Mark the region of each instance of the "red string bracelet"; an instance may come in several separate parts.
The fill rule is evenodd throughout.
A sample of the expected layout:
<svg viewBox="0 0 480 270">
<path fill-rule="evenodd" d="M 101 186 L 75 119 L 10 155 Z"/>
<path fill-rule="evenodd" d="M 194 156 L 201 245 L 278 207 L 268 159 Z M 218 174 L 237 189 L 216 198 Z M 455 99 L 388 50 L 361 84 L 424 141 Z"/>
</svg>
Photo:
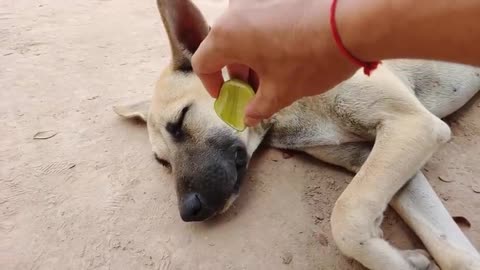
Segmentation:
<svg viewBox="0 0 480 270">
<path fill-rule="evenodd" d="M 365 75 L 369 76 L 373 70 L 375 70 L 380 63 L 380 61 L 368 62 L 363 61 L 357 58 L 348 51 L 345 47 L 342 41 L 337 28 L 335 13 L 336 15 L 337 0 L 332 0 L 331 8 L 330 13 L 330 22 L 332 34 L 336 44 L 342 53 L 351 61 L 355 64 L 363 68 Z"/>
</svg>

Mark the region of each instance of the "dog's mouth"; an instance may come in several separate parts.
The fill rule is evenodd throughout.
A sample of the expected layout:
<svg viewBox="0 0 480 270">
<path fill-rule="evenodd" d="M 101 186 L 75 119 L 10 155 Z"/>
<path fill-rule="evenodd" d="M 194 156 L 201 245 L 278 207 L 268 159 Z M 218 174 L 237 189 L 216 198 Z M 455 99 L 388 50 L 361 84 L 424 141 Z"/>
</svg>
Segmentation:
<svg viewBox="0 0 480 270">
<path fill-rule="evenodd" d="M 247 169 L 248 161 L 248 155 L 245 147 L 239 147 L 235 153 L 235 157 L 236 177 L 236 181 L 233 187 L 233 193 L 237 195 L 238 195 L 244 177 Z"/>
<path fill-rule="evenodd" d="M 222 214 L 226 212 L 233 204 L 238 197 L 240 195 L 237 193 L 235 193 L 230 196 L 230 197 L 226 202 L 223 209 L 217 214 Z"/>
<path fill-rule="evenodd" d="M 227 200 L 223 208 L 220 212 L 220 214 L 222 214 L 226 212 L 233 204 L 238 197 L 239 195 L 241 185 L 243 181 L 244 176 L 244 172 L 243 172 L 237 176 L 237 179 L 235 183 L 233 188 L 233 192 Z M 242 168 L 242 170 L 246 170 L 246 168 Z M 239 172 L 238 170 L 237 173 Z"/>
<path fill-rule="evenodd" d="M 240 166 L 237 165 L 237 178 L 235 183 L 233 187 L 233 191 L 229 198 L 227 200 L 223 208 L 218 214 L 222 214 L 226 212 L 233 204 L 238 197 L 239 195 L 240 189 L 244 179 L 247 166 L 246 162 Z"/>
<path fill-rule="evenodd" d="M 231 195 L 237 195 L 237 197 L 240 190 L 241 185 L 243 181 L 242 182 L 243 178 L 243 174 L 242 176 L 238 176 L 233 188 L 233 194 Z"/>
</svg>

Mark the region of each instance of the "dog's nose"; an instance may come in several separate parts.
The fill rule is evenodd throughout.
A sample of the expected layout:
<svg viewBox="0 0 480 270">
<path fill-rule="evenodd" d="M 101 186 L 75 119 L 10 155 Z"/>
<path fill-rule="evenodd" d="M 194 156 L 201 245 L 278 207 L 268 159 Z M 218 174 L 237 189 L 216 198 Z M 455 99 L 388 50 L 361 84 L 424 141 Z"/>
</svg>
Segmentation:
<svg viewBox="0 0 480 270">
<path fill-rule="evenodd" d="M 181 206 L 180 213 L 181 217 L 183 221 L 194 221 L 201 220 L 200 214 L 202 209 L 202 203 L 199 197 L 199 194 L 195 193 L 190 193 L 185 195 Z"/>
</svg>

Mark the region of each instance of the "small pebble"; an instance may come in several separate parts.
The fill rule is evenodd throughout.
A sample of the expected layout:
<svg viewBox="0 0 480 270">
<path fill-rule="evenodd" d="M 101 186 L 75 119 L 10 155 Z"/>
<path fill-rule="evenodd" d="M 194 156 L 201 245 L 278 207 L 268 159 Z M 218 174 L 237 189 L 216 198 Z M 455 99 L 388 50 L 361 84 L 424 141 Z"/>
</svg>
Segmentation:
<svg viewBox="0 0 480 270">
<path fill-rule="evenodd" d="M 450 183 L 448 182 L 453 182 L 453 180 L 439 176 L 438 175 L 438 179 L 444 182 Z"/>
<path fill-rule="evenodd" d="M 320 233 L 318 235 L 319 243 L 323 246 L 328 246 L 328 240 L 326 236 L 324 234 Z"/>
<path fill-rule="evenodd" d="M 451 197 L 447 194 L 441 193 L 440 196 L 444 201 L 448 201 L 450 198 Z"/>
<path fill-rule="evenodd" d="M 473 182 L 471 185 L 471 189 L 476 193 L 480 193 L 480 184 L 476 183 L 478 182 Z"/>
<path fill-rule="evenodd" d="M 291 263 L 293 259 L 293 255 L 289 252 L 287 252 L 282 256 L 282 260 L 283 264 L 286 264 L 287 265 Z"/>
</svg>

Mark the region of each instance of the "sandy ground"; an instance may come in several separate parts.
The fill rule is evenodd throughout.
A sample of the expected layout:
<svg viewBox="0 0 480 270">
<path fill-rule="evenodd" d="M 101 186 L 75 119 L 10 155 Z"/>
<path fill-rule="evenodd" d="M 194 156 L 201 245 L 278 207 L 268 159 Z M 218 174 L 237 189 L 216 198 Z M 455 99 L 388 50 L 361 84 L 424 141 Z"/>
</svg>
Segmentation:
<svg viewBox="0 0 480 270">
<path fill-rule="evenodd" d="M 255 158 L 240 197 L 232 210 L 220 218 L 201 224 L 188 224 L 181 221 L 177 210 L 173 180 L 153 158 L 144 125 L 123 120 L 116 116 L 111 109 L 112 105 L 148 98 L 160 69 L 169 61 L 168 45 L 154 1 L 110 0 L 85 1 L 2 0 L 0 6 L 0 269 L 320 269 L 363 269 L 358 264 L 341 256 L 332 241 L 328 219 L 333 204 L 352 176 L 346 172 L 297 154 L 290 158 L 277 150 L 262 149 Z M 480 173 L 480 118 L 480 102 L 477 98 L 464 110 L 448 120 L 454 131 L 454 139 L 427 164 L 425 172 L 453 216 L 464 216 L 472 225 L 464 230 L 476 246 L 480 248 L 480 215 L 476 209 L 480 208 Z M 421 247 L 418 241 L 390 210 L 385 223 L 386 237 L 402 247 Z M 205 0 L 196 2 L 211 21 L 225 5 L 226 1 Z M 40 131 L 51 131 L 56 136 L 45 140 L 34 140 L 33 136 Z"/>
</svg>

